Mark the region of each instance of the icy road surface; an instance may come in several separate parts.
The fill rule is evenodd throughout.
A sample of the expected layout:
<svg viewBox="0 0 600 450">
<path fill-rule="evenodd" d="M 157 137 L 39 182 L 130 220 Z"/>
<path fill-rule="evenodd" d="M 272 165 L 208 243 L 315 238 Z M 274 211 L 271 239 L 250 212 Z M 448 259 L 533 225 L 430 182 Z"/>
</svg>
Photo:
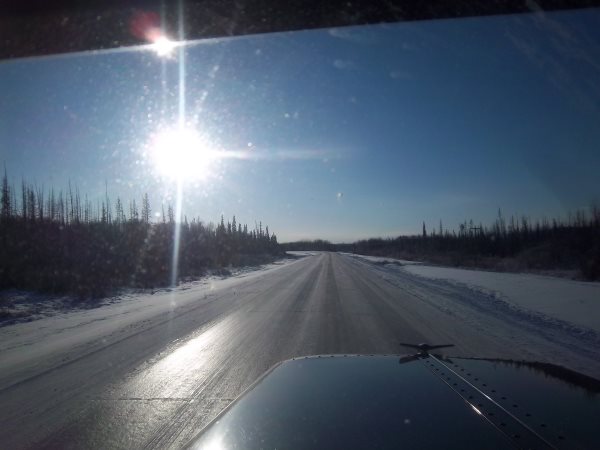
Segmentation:
<svg viewBox="0 0 600 450">
<path fill-rule="evenodd" d="M 466 284 L 415 274 L 398 265 L 346 255 L 319 253 L 252 273 L 190 286 L 186 289 L 139 296 L 94 310 L 74 312 L 0 328 L 0 440 L 2 448 L 157 448 L 180 447 L 259 376 L 275 363 L 295 356 L 328 353 L 401 353 L 400 341 L 456 344 L 449 355 L 533 360 L 557 363 L 600 378 L 600 340 L 597 330 L 523 309 Z"/>
</svg>

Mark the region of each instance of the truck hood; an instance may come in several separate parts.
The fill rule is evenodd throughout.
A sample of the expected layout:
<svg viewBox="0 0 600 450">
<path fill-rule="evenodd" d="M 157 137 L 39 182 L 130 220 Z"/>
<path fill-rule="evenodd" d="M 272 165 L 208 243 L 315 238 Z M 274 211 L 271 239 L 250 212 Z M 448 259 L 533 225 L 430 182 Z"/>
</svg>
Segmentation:
<svg viewBox="0 0 600 450">
<path fill-rule="evenodd" d="M 600 442 L 594 428 L 600 413 L 599 381 L 555 367 L 493 360 L 450 359 L 433 356 L 419 357 L 404 363 L 398 355 L 323 355 L 293 359 L 276 365 L 227 408 L 189 444 L 190 448 L 492 448 L 597 448 Z"/>
</svg>

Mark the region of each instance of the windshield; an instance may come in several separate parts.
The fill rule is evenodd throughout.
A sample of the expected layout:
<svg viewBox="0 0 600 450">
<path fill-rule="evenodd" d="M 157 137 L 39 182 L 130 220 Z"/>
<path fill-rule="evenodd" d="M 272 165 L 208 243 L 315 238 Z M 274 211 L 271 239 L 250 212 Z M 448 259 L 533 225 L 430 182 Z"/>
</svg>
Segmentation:
<svg viewBox="0 0 600 450">
<path fill-rule="evenodd" d="M 398 343 L 454 344 L 445 354 L 557 365 L 593 378 L 600 378 L 600 127 L 600 10 L 580 10 L 323 29 L 182 42 L 153 26 L 146 46 L 0 62 L 0 160 L 3 164 L 0 227 L 0 393 L 4 440 L 15 447 L 153 447 L 182 446 L 267 369 L 280 361 L 298 356 L 341 353 L 374 354 L 411 353 Z"/>
</svg>

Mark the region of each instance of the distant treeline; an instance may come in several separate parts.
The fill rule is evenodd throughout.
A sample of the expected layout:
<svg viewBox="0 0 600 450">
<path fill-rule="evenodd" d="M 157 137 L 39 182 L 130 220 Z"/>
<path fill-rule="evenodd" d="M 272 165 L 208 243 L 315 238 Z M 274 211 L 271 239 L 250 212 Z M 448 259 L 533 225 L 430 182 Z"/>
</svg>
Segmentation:
<svg viewBox="0 0 600 450">
<path fill-rule="evenodd" d="M 351 250 L 353 244 L 334 244 L 329 241 L 325 240 L 318 239 L 316 240 L 304 240 L 285 243 L 280 244 L 282 250 L 287 251 L 345 251 L 340 248 L 342 247 L 347 248 Z"/>
<path fill-rule="evenodd" d="M 172 207 L 162 208 L 157 221 L 153 223 L 148 195 L 143 196 L 140 209 L 134 200 L 127 205 L 127 214 L 123 202 L 118 197 L 113 205 L 107 196 L 94 204 L 70 186 L 65 193 L 51 189 L 47 193 L 22 181 L 19 191 L 10 185 L 5 172 L 0 193 L 0 288 L 20 288 L 52 293 L 71 293 L 86 297 L 101 296 L 121 287 L 153 287 L 166 286 L 171 283 L 173 271 L 174 236 L 179 226 L 179 245 L 177 272 L 177 279 L 199 276 L 207 270 L 263 262 L 272 259 L 281 253 L 276 236 L 260 223 L 253 230 L 233 219 L 227 223 L 222 216 L 219 224 L 205 223 L 195 218 L 190 221 L 186 218 L 177 224 Z"/>
<path fill-rule="evenodd" d="M 600 207 L 593 205 L 588 212 L 580 210 L 562 220 L 557 219 L 532 221 L 526 217 L 505 219 L 499 210 L 497 220 L 490 226 L 476 225 L 472 220 L 463 222 L 456 230 L 445 229 L 441 223 L 430 231 L 423 222 L 421 234 L 385 239 L 371 239 L 358 241 L 351 244 L 333 244 L 327 241 L 307 241 L 282 244 L 284 250 L 311 250 L 344 251 L 373 256 L 383 256 L 424 261 L 443 265 L 475 267 L 511 271 L 535 270 L 540 271 L 554 271 L 559 270 L 576 271 L 583 280 L 600 280 Z"/>
</svg>

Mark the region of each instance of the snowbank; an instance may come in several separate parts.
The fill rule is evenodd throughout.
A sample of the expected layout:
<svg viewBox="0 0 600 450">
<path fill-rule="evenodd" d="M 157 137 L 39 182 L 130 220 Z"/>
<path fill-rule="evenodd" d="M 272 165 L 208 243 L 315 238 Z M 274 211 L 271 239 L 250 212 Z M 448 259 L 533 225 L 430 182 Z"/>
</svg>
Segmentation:
<svg viewBox="0 0 600 450">
<path fill-rule="evenodd" d="M 375 264 L 382 265 L 390 264 L 402 266 L 403 265 L 419 265 L 423 263 L 416 261 L 406 260 L 384 257 L 372 256 L 362 255 L 352 254 L 354 253 L 338 252 L 342 255 L 359 258 L 370 262 Z"/>
<path fill-rule="evenodd" d="M 297 257 L 314 256 L 321 252 L 313 251 L 286 251 L 286 254 Z"/>
<path fill-rule="evenodd" d="M 13 289 L 0 291 L 0 327 L 23 322 L 29 322 L 63 313 L 83 312 L 127 301 L 141 301 L 152 304 L 158 298 L 174 290 L 178 292 L 191 290 L 195 292 L 200 288 L 210 285 L 214 285 L 215 281 L 230 278 L 242 278 L 250 274 L 257 273 L 292 262 L 295 259 L 284 258 L 265 265 L 251 265 L 239 267 L 231 267 L 210 271 L 205 276 L 195 279 L 181 282 L 176 288 L 164 287 L 152 289 L 141 289 L 125 288 L 120 290 L 120 294 L 101 298 L 81 300 L 69 295 L 51 295 Z"/>
<path fill-rule="evenodd" d="M 538 312 L 547 316 L 572 323 L 576 325 L 600 331 L 600 282 L 583 282 L 539 275 L 504 273 L 420 265 L 406 265 L 401 269 L 412 274 L 427 278 L 442 279 L 457 284 L 461 284 L 472 290 L 481 291 L 487 295 L 501 299 L 522 308 Z"/>
<path fill-rule="evenodd" d="M 503 301 L 516 308 L 529 311 L 585 328 L 600 332 L 600 282 L 585 282 L 534 274 L 521 274 L 465 269 L 431 266 L 416 262 L 389 258 L 348 254 L 348 255 L 374 264 L 386 266 L 391 274 L 394 270 L 427 279 L 444 281 L 472 292 L 483 294 L 478 298 L 486 298 Z"/>
</svg>

